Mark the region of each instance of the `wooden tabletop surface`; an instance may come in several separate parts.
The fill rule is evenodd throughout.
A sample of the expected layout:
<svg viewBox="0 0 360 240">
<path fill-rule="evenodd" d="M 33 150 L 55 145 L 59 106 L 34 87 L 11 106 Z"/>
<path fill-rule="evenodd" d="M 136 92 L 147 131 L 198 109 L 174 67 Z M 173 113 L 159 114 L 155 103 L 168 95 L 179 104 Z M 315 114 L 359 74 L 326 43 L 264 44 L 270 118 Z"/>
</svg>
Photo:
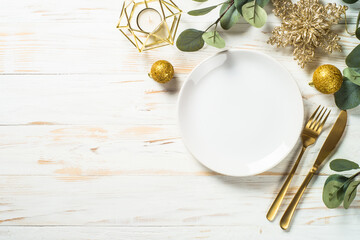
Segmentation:
<svg viewBox="0 0 360 240">
<path fill-rule="evenodd" d="M 290 155 L 276 167 L 260 175 L 242 178 L 222 176 L 207 169 L 190 156 L 182 142 L 177 124 L 176 105 L 179 90 L 191 70 L 203 60 L 219 51 L 209 46 L 193 54 L 181 52 L 173 45 L 140 54 L 115 27 L 122 5 L 122 0 L 30 0 L 24 1 L 2 0 L 0 12 L 0 239 L 50 239 L 54 240 L 117 239 L 302 239 L 357 239 L 360 232 L 360 199 L 356 198 L 351 209 L 327 209 L 322 202 L 322 188 L 325 180 L 332 172 L 326 163 L 312 182 L 299 205 L 290 231 L 280 230 L 278 217 L 272 224 L 266 220 L 265 215 L 299 150 L 300 142 Z M 293 59 L 292 48 L 277 49 L 266 43 L 274 26 L 281 22 L 271 13 L 272 4 L 266 7 L 269 16 L 266 25 L 259 30 L 242 21 L 231 30 L 222 34 L 226 41 L 226 49 L 251 49 L 270 55 L 286 67 L 297 82 L 303 96 L 306 118 L 320 103 L 333 109 L 324 132 L 316 143 L 304 156 L 281 210 L 282 212 L 308 171 L 339 112 L 331 96 L 321 94 L 308 85 L 315 67 L 329 62 L 341 69 L 345 69 L 345 57 L 360 41 L 344 32 L 344 21 L 332 28 L 341 36 L 342 52 L 329 55 L 317 50 L 315 61 L 302 70 Z M 360 108 L 349 111 L 348 125 L 343 140 L 332 158 L 347 158 L 359 162 Z M 169 84 L 161 85 L 148 78 L 147 73 L 153 62 L 160 59 L 168 60 L 174 65 L 176 76 Z M 194 28 L 205 29 L 217 15 L 216 9 L 212 14 L 202 17 L 191 17 L 184 13 L 179 29 Z M 353 30 L 360 5 L 356 3 L 348 12 L 349 28 Z M 202 5 L 189 0 L 174 0 L 185 12 Z"/>
</svg>

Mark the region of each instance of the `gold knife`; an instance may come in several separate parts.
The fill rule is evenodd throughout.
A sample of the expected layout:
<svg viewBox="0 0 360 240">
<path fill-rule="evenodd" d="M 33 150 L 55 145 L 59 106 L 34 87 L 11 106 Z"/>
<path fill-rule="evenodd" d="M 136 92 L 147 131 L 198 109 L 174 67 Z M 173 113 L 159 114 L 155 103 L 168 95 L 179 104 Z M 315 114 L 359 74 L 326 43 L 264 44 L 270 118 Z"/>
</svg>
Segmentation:
<svg viewBox="0 0 360 240">
<path fill-rule="evenodd" d="M 286 230 L 289 226 L 294 213 L 297 206 L 307 186 L 311 180 L 313 176 L 320 166 L 329 155 L 336 146 L 344 132 L 346 126 L 347 120 L 347 111 L 341 111 L 326 140 L 322 147 L 314 164 L 289 205 L 282 217 L 280 221 L 280 225 L 282 229 Z"/>
</svg>

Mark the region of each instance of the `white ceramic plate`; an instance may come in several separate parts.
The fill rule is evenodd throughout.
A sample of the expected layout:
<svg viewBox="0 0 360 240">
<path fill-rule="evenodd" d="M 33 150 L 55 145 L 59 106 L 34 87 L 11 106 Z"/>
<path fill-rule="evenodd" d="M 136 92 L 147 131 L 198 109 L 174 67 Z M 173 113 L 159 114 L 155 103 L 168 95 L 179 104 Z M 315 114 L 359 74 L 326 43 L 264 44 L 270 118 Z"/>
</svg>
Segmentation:
<svg viewBox="0 0 360 240">
<path fill-rule="evenodd" d="M 302 98 L 297 85 L 288 71 L 272 58 L 260 52 L 240 50 L 232 50 L 218 53 L 204 61 L 194 69 L 183 86 L 179 96 L 178 109 L 179 124 L 183 140 L 189 151 L 204 165 L 212 170 L 222 174 L 234 176 L 246 176 L 258 174 L 268 170 L 276 165 L 289 154 L 299 138 L 303 123 L 303 107 Z"/>
</svg>

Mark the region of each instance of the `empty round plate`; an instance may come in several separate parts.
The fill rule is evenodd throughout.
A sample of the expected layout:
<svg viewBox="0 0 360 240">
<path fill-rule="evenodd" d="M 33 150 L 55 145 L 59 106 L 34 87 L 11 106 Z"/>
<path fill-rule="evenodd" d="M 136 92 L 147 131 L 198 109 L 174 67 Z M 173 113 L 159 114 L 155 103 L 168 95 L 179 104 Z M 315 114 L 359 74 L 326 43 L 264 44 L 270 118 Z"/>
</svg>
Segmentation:
<svg viewBox="0 0 360 240">
<path fill-rule="evenodd" d="M 303 123 L 303 107 L 302 98 L 297 85 L 288 71 L 272 58 L 259 52 L 243 50 L 232 50 L 218 53 L 204 61 L 193 70 L 184 84 L 180 93 L 178 105 L 178 117 L 183 140 L 188 149 L 197 160 L 210 169 L 222 174 L 234 176 L 246 176 L 258 174 L 268 170 L 276 165 L 289 154 L 299 138 Z"/>
</svg>

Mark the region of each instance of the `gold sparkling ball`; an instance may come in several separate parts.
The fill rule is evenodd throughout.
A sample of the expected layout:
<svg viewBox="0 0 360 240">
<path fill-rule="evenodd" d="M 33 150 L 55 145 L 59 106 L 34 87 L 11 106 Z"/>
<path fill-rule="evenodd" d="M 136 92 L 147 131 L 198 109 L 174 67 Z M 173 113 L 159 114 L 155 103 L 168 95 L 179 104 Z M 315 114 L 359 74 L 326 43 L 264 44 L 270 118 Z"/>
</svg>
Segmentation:
<svg viewBox="0 0 360 240">
<path fill-rule="evenodd" d="M 151 70 L 149 74 L 149 76 L 157 82 L 161 83 L 165 83 L 170 81 L 173 78 L 174 74 L 174 69 L 172 65 L 172 64 L 165 60 L 161 60 L 157 61 L 152 65 Z"/>
<path fill-rule="evenodd" d="M 315 71 L 313 75 L 312 83 L 309 84 L 313 85 L 319 92 L 326 94 L 331 94 L 337 92 L 341 87 L 343 80 L 342 75 L 340 71 L 337 67 L 334 66 L 329 64 L 325 64 L 318 67 Z"/>
</svg>

